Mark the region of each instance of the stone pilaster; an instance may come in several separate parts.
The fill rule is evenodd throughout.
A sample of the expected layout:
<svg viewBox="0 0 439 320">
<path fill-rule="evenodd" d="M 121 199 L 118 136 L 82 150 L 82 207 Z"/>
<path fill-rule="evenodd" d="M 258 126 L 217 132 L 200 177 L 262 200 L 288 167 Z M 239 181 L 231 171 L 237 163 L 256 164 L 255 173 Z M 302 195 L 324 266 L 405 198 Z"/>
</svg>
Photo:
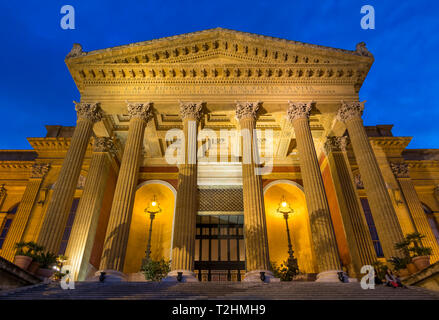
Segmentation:
<svg viewBox="0 0 439 320">
<path fill-rule="evenodd" d="M 308 212 L 309 213 L 312 236 L 319 274 L 316 281 L 338 281 L 337 272 L 341 271 L 341 266 L 339 254 L 332 222 L 321 173 L 313 140 L 309 123 L 309 117 L 312 106 L 312 102 L 295 102 L 289 101 L 290 108 L 288 109 L 287 116 L 289 120 L 292 124 L 295 132 L 301 170 Z"/>
<path fill-rule="evenodd" d="M 354 276 L 360 276 L 360 270 L 363 265 L 369 265 L 376 261 L 376 256 L 367 224 L 356 189 L 352 172 L 349 167 L 349 163 L 346 152 L 347 137 L 328 137 L 324 147 L 327 156 L 332 178 L 333 179 L 344 228 L 351 257 L 353 268 Z"/>
<path fill-rule="evenodd" d="M 128 238 L 136 186 L 138 181 L 138 176 L 142 151 L 144 137 L 144 133 L 147 122 L 152 118 L 152 102 L 142 103 L 128 104 L 128 111 L 130 118 L 128 133 L 114 194 L 103 250 L 100 266 L 100 269 L 106 270 L 109 276 L 113 275 L 117 278 L 122 276 L 125 255 Z"/>
<path fill-rule="evenodd" d="M 439 184 L 435 186 L 434 189 L 434 195 L 438 203 L 439 203 Z"/>
<path fill-rule="evenodd" d="M 49 170 L 50 164 L 38 163 L 33 165 L 32 169 L 32 173 L 27 185 L 19 206 L 2 247 L 2 256 L 11 261 L 13 260 L 15 253 L 14 244 L 21 241 L 36 201 L 41 184 L 43 179 Z"/>
<path fill-rule="evenodd" d="M 6 199 L 7 194 L 7 190 L 4 186 L 4 185 L 3 183 L 0 187 L 0 211 L 2 207 L 5 199 Z M 1 224 L 1 219 L 0 221 L 0 226 Z"/>
<path fill-rule="evenodd" d="M 183 122 L 184 142 L 184 162 L 178 165 L 179 169 L 178 188 L 176 203 L 174 226 L 171 266 L 171 271 L 168 276 L 168 280 L 176 280 L 177 272 L 182 272 L 182 282 L 197 281 L 194 272 L 195 235 L 196 237 L 196 218 L 198 206 L 197 201 L 197 134 L 198 122 L 202 114 L 204 102 L 184 102 L 180 101 L 180 114 Z"/>
<path fill-rule="evenodd" d="M 439 246 L 433 233 L 426 214 L 423 209 L 420 201 L 415 189 L 412 181 L 409 176 L 408 164 L 400 162 L 398 163 L 390 163 L 391 168 L 398 182 L 411 215 L 416 231 L 426 236 L 422 240 L 422 244 L 426 247 L 432 248 L 432 253 L 431 258 L 432 262 L 439 260 Z"/>
<path fill-rule="evenodd" d="M 38 243 L 44 246 L 47 251 L 57 253 L 60 245 L 69 213 L 73 200 L 74 194 L 87 148 L 89 144 L 94 124 L 102 119 L 102 112 L 98 103 L 76 103 L 76 108 L 78 118 L 76 127 L 72 136 L 69 148 L 66 155 L 54 189 L 52 197 L 47 209 L 45 217 L 39 234 Z"/>
<path fill-rule="evenodd" d="M 364 103 L 356 102 L 346 103 L 342 101 L 342 106 L 339 110 L 337 116 L 339 120 L 345 123 L 347 128 L 362 179 L 378 234 L 386 260 L 393 256 L 401 256 L 400 252 L 394 248 L 395 243 L 401 241 L 403 235 L 394 209 L 379 167 L 372 148 L 370 144 L 361 118 L 364 107 Z"/>
<path fill-rule="evenodd" d="M 246 269 L 245 281 L 260 281 L 260 272 L 265 272 L 268 281 L 274 279 L 270 271 L 270 267 L 266 219 L 263 192 L 262 180 L 256 169 L 258 153 L 256 139 L 256 125 L 257 111 L 263 102 L 237 102 L 236 116 L 239 121 L 243 142 L 242 167 L 244 218 L 245 250 L 246 254 Z"/>
<path fill-rule="evenodd" d="M 89 269 L 89 262 L 93 246 L 105 191 L 112 159 L 116 152 L 116 150 L 112 139 L 107 137 L 99 137 L 94 139 L 94 147 L 89 169 L 82 194 L 75 217 L 65 255 L 69 258 L 68 264 L 72 266 L 73 275 L 75 280 L 85 280 Z"/>
</svg>

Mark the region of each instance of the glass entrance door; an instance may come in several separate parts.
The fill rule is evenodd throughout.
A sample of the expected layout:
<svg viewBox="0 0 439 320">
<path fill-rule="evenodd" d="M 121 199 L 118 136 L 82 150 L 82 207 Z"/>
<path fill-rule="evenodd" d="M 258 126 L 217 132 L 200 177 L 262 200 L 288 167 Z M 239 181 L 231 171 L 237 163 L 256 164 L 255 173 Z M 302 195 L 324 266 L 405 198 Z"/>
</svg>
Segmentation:
<svg viewBox="0 0 439 320">
<path fill-rule="evenodd" d="M 232 214 L 214 215 L 197 215 L 196 234 L 195 257 L 195 271 L 198 275 L 199 281 L 240 281 L 245 271 L 245 249 L 243 229 L 243 215 Z"/>
</svg>

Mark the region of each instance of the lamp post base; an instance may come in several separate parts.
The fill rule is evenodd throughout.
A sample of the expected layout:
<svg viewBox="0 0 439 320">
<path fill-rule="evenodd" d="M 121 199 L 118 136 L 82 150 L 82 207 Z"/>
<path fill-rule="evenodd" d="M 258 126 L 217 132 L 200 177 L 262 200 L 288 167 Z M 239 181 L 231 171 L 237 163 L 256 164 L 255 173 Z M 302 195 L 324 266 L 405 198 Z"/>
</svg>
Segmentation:
<svg viewBox="0 0 439 320">
<path fill-rule="evenodd" d="M 127 275 L 126 275 L 122 272 L 115 270 L 100 270 L 95 273 L 95 275 L 89 280 L 91 281 L 111 282 L 120 282 L 127 281 Z M 101 274 L 102 272 L 106 272 L 104 276 L 103 281 L 101 281 Z"/>
<path fill-rule="evenodd" d="M 194 282 L 199 282 L 194 272 L 186 270 L 174 270 L 170 272 L 169 272 L 167 276 L 161 281 L 166 282 L 173 282 L 177 283 L 179 282 L 183 283 Z"/>
<path fill-rule="evenodd" d="M 266 283 L 275 282 L 280 282 L 280 278 L 275 278 L 271 271 L 265 270 L 254 270 L 246 273 L 244 276 L 243 282 L 262 282 Z M 261 278 L 263 277 L 264 279 Z"/>
<path fill-rule="evenodd" d="M 327 270 L 329 271 L 324 271 L 317 274 L 317 277 L 316 282 L 341 282 L 338 275 L 338 272 L 342 272 L 338 270 Z"/>
</svg>

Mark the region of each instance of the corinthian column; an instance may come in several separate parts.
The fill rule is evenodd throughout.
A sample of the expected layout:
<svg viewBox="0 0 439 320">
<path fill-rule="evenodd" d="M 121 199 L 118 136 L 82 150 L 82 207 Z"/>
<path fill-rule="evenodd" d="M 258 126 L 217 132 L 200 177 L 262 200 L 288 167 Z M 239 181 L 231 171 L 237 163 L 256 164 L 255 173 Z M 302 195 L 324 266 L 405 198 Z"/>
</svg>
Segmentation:
<svg viewBox="0 0 439 320">
<path fill-rule="evenodd" d="M 289 101 L 290 108 L 288 109 L 287 116 L 289 120 L 292 124 L 295 132 L 305 195 L 309 215 L 315 254 L 316 254 L 319 273 L 317 276 L 317 281 L 328 282 L 335 282 L 339 281 L 337 273 L 342 270 L 334 231 L 323 182 L 311 131 L 309 124 L 309 117 L 311 110 L 312 102 L 295 102 Z"/>
<path fill-rule="evenodd" d="M 39 191 L 43 179 L 49 170 L 50 166 L 49 164 L 39 163 L 33 165 L 31 177 L 29 180 L 15 216 L 9 230 L 2 248 L 2 256 L 6 259 L 12 261 L 15 254 L 14 244 L 22 240 L 23 235 L 27 225 Z"/>
<path fill-rule="evenodd" d="M 184 143 L 184 163 L 179 164 L 178 190 L 177 194 L 174 225 L 171 265 L 171 272 L 168 274 L 167 281 L 175 281 L 179 271 L 182 275 L 181 282 L 198 281 L 195 276 L 194 271 L 194 262 L 196 227 L 196 217 L 198 208 L 197 197 L 197 129 L 203 106 L 203 102 L 196 103 L 192 102 L 180 102 L 180 113 L 183 121 Z"/>
<path fill-rule="evenodd" d="M 86 150 L 89 144 L 94 124 L 102 119 L 102 113 L 98 103 L 76 103 L 76 108 L 78 118 L 76 127 L 72 136 L 70 146 L 65 157 L 62 167 L 55 185 L 52 197 L 47 209 L 38 239 L 38 243 L 44 246 L 47 251 L 57 253 L 60 245 L 72 203 L 75 191 Z"/>
<path fill-rule="evenodd" d="M 73 274 L 75 280 L 85 280 L 89 267 L 89 262 L 93 246 L 105 191 L 112 158 L 115 155 L 116 151 L 112 138 L 104 137 L 95 138 L 92 158 L 82 194 L 76 213 L 65 254 L 69 259 L 69 265 L 71 265 Z"/>
<path fill-rule="evenodd" d="M 399 184 L 408 207 L 414 224 L 417 231 L 425 236 L 425 237 L 422 241 L 423 246 L 432 248 L 432 253 L 431 258 L 432 262 L 439 260 L 439 246 L 433 233 L 426 214 L 422 206 L 415 189 L 412 181 L 409 176 L 408 164 L 404 163 L 390 163 L 391 168 Z"/>
<path fill-rule="evenodd" d="M 124 262 L 130 227 L 135 193 L 135 188 L 137 184 L 145 129 L 147 123 L 152 117 L 152 102 L 142 103 L 128 104 L 128 111 L 130 118 L 128 133 L 115 190 L 105 239 L 101 261 L 100 268 L 106 271 L 110 277 L 113 275 L 115 280 L 124 278 L 123 271 Z"/>
<path fill-rule="evenodd" d="M 355 156 L 364 185 L 377 231 L 386 260 L 393 256 L 401 256 L 400 252 L 394 248 L 395 243 L 401 241 L 403 237 L 401 229 L 377 161 L 372 148 L 370 144 L 361 118 L 365 103 L 355 102 L 348 103 L 342 102 L 342 107 L 338 110 L 337 118 L 341 121 L 345 123 L 351 140 Z"/>
<path fill-rule="evenodd" d="M 339 206 L 342 218 L 352 263 L 353 267 L 354 276 L 359 276 L 362 265 L 370 265 L 376 260 L 376 256 L 364 213 L 363 213 L 360 201 L 355 188 L 353 175 L 349 167 L 349 162 L 346 153 L 347 137 L 337 137 L 328 137 L 324 147 L 327 156 Z"/>
<path fill-rule="evenodd" d="M 275 280 L 270 270 L 266 219 L 261 176 L 257 171 L 257 160 L 258 154 L 256 134 L 256 125 L 257 111 L 263 102 L 237 102 L 236 116 L 239 121 L 243 142 L 242 167 L 244 218 L 245 251 L 246 253 L 246 273 L 244 281 L 261 281 L 260 276 L 260 272 L 265 272 L 267 282 Z"/>
</svg>

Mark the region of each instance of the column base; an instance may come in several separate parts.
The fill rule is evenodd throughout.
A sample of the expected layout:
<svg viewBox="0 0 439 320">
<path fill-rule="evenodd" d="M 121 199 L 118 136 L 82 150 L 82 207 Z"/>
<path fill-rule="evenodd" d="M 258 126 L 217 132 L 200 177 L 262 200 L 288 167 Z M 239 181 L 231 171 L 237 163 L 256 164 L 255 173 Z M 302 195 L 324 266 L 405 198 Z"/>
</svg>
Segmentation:
<svg viewBox="0 0 439 320">
<path fill-rule="evenodd" d="M 166 282 L 177 283 L 179 282 L 183 283 L 194 282 L 199 282 L 199 281 L 194 272 L 186 270 L 172 270 L 174 271 L 169 272 L 167 276 L 163 279 L 162 278 L 162 282 Z M 181 271 L 181 281 L 178 280 L 178 273 L 180 273 Z"/>
<path fill-rule="evenodd" d="M 128 280 L 126 275 L 123 273 L 119 271 L 115 270 L 98 270 L 93 277 L 88 280 L 91 281 L 100 281 L 101 272 L 105 272 L 105 277 L 104 282 L 123 282 Z"/>
<path fill-rule="evenodd" d="M 244 276 L 243 282 L 262 282 L 261 276 L 261 272 L 264 272 L 265 279 L 263 282 L 267 283 L 274 282 L 280 282 L 280 278 L 275 278 L 271 271 L 265 270 L 254 270 L 246 273 Z"/>
<path fill-rule="evenodd" d="M 341 282 L 338 276 L 338 272 L 342 272 L 338 270 L 330 270 L 328 271 L 324 271 L 317 274 L 317 278 L 315 282 Z"/>
</svg>

